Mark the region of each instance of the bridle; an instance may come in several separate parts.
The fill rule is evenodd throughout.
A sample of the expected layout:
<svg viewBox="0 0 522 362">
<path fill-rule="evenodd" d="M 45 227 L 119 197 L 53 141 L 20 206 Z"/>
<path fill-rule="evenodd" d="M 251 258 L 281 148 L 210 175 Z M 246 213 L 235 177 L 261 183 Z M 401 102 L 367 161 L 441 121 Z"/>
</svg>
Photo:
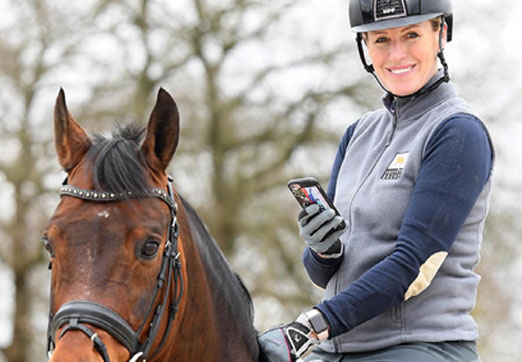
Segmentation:
<svg viewBox="0 0 522 362">
<path fill-rule="evenodd" d="M 114 310 L 93 301 L 81 300 L 70 301 L 61 306 L 55 314 L 52 313 L 52 301 L 49 315 L 48 334 L 48 353 L 49 359 L 56 345 L 55 336 L 58 329 L 64 327 L 59 336 L 61 339 L 69 330 L 78 330 L 86 334 L 91 340 L 94 346 L 105 362 L 110 362 L 106 346 L 100 338 L 86 324 L 99 328 L 107 332 L 126 348 L 131 353 L 129 362 L 146 361 L 160 351 L 167 338 L 180 303 L 184 287 L 181 269 L 180 254 L 178 250 L 179 226 L 176 215 L 178 208 L 173 196 L 172 185 L 172 178 L 168 176 L 168 192 L 158 188 L 151 188 L 141 191 L 126 191 L 121 193 L 105 192 L 81 189 L 67 184 L 66 178 L 60 191 L 60 196 L 69 196 L 93 202 L 111 202 L 131 199 L 155 197 L 160 199 L 169 205 L 171 217 L 167 238 L 163 253 L 160 269 L 152 296 L 142 324 L 136 331 Z M 168 304 L 168 323 L 159 346 L 153 354 L 149 357 L 150 350 L 159 330 L 160 324 Z M 139 338 L 152 312 L 154 313 L 144 342 L 140 342 Z M 163 290 L 163 296 L 160 304 L 154 306 L 158 293 Z M 174 278 L 174 289 L 171 300 L 167 301 L 172 281 Z"/>
</svg>

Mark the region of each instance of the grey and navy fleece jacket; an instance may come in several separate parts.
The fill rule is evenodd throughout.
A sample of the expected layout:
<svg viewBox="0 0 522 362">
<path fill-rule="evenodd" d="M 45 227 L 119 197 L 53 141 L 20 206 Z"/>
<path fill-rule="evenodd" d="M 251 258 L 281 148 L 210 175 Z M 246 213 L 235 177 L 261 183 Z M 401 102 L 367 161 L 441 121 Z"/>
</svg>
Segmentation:
<svg viewBox="0 0 522 362">
<path fill-rule="evenodd" d="M 413 98 L 384 97 L 385 108 L 368 114 L 348 128 L 338 147 L 327 193 L 349 225 L 341 239 L 345 252 L 337 259 L 323 259 L 307 247 L 303 255 L 304 266 L 311 280 L 326 291 L 323 300 L 317 307 L 327 319 L 330 327 L 330 339 L 319 346 L 329 352 L 358 352 L 369 351 L 409 342 L 435 342 L 465 340 L 475 340 L 478 336 L 477 326 L 469 312 L 474 307 L 479 279 L 474 269 L 478 262 L 484 223 L 488 210 L 494 152 L 490 137 L 483 123 L 473 114 L 465 101 L 459 97 L 453 84 L 445 83 L 429 93 Z"/>
</svg>

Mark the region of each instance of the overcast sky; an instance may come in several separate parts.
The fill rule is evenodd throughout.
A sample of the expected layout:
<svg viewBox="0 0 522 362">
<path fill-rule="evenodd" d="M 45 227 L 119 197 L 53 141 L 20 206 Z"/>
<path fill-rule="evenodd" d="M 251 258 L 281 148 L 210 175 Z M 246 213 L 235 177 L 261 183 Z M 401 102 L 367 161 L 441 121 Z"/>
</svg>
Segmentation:
<svg viewBox="0 0 522 362">
<path fill-rule="evenodd" d="M 484 114 L 487 123 L 487 115 L 495 115 L 501 112 L 506 117 L 504 122 L 490 126 L 496 142 L 503 156 L 498 165 L 498 172 L 511 183 L 522 184 L 522 163 L 517 156 L 522 153 L 522 107 L 519 102 L 522 97 L 522 48 L 520 41 L 522 31 L 520 27 L 522 11 L 522 1 L 518 0 L 493 1 L 487 0 L 454 0 L 455 22 L 454 41 L 447 46 L 447 57 L 451 73 L 465 97 L 480 114 Z M 349 30 L 346 0 L 309 0 L 309 7 L 304 8 L 298 15 L 302 17 L 304 25 L 300 30 L 315 39 L 319 33 L 324 42 L 338 43 L 340 41 L 352 42 L 354 36 Z M 2 293 L 0 300 L 0 345 L 5 344 L 10 335 L 9 324 L 9 315 L 12 303 L 12 288 L 7 271 L 0 269 L 0 289 Z M 522 303 L 519 303 L 520 310 L 515 313 L 520 319 L 511 338 L 522 338 Z M 460 82 L 471 74 L 478 74 L 478 79 L 470 83 Z M 0 0 L 0 12 L 5 15 L 9 13 L 5 7 L 6 1 Z M 514 204 L 519 202 L 520 194 L 510 200 Z M 75 94 L 67 95 L 74 100 Z M 81 69 L 82 74 L 84 76 L 85 70 Z M 104 49 L 98 49 L 102 54 Z M 183 2 L 180 0 L 176 6 Z M 318 74 L 317 79 L 322 79 Z"/>
</svg>

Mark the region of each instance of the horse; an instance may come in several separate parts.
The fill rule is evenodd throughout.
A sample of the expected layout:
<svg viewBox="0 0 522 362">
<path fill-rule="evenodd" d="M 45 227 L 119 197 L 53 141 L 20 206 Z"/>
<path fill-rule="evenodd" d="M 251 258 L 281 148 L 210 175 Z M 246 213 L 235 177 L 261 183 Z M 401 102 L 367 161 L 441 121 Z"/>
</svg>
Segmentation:
<svg viewBox="0 0 522 362">
<path fill-rule="evenodd" d="M 44 246 L 49 254 L 51 285 L 48 333 L 48 354 L 51 362 L 168 361 L 193 362 L 217 361 L 242 362 L 263 360 L 253 322 L 252 300 L 244 285 L 231 268 L 204 224 L 189 203 L 176 192 L 166 170 L 177 148 L 179 136 L 179 115 L 177 105 L 167 91 L 160 88 L 146 128 L 131 125 L 115 127 L 111 139 L 98 135 L 91 138 L 67 110 L 64 90 L 60 89 L 54 108 L 54 124 L 55 144 L 58 160 L 67 176 L 60 191 L 60 200 L 43 233 Z"/>
</svg>

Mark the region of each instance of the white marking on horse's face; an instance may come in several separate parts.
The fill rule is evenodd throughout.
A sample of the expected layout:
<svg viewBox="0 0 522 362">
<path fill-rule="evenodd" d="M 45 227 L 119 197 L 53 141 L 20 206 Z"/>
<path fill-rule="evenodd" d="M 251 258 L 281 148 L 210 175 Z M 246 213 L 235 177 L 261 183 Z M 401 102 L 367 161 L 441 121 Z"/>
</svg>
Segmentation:
<svg viewBox="0 0 522 362">
<path fill-rule="evenodd" d="M 111 215 L 110 214 L 107 210 L 103 210 L 103 211 L 98 212 L 98 216 L 101 218 L 107 218 Z"/>
</svg>

